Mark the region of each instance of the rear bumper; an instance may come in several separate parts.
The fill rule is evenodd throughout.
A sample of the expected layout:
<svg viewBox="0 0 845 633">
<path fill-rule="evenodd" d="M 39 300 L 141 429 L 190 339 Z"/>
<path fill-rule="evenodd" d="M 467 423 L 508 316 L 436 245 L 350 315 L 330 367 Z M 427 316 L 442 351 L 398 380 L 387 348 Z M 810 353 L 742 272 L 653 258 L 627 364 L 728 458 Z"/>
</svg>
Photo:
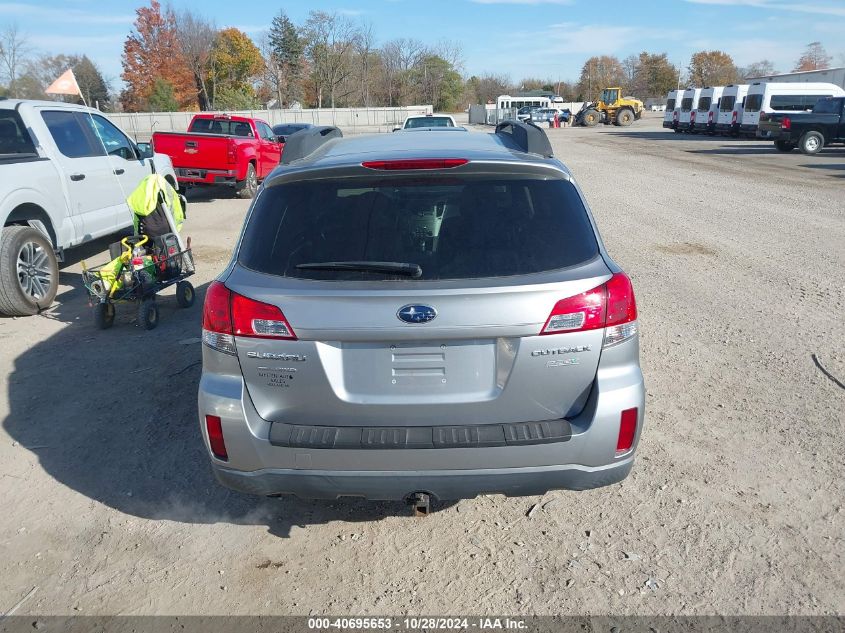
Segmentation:
<svg viewBox="0 0 845 633">
<path fill-rule="evenodd" d="M 440 499 L 470 498 L 479 494 L 498 493 L 514 496 L 540 494 L 552 489 L 582 490 L 613 484 L 625 478 L 630 470 L 645 420 L 645 387 L 638 359 L 638 338 L 604 350 L 599 368 L 581 413 L 564 420 L 533 423 L 430 427 L 397 425 L 372 435 L 377 428 L 298 426 L 294 415 L 288 424 L 261 419 L 245 386 L 237 358 L 203 347 L 204 369 L 198 392 L 199 420 L 207 449 L 209 445 L 204 416 L 219 416 L 229 459 L 221 460 L 208 452 L 219 483 L 239 491 L 262 495 L 294 494 L 304 498 L 333 498 L 350 495 L 378 500 L 401 499 L 415 492 L 426 492 Z M 638 408 L 637 430 L 630 451 L 616 455 L 622 410 Z M 436 441 L 424 443 L 411 433 L 397 441 L 405 428 L 424 432 Z M 431 417 L 431 423 L 443 423 L 442 418 Z M 447 431 L 438 436 L 437 428 Z"/>
<path fill-rule="evenodd" d="M 662 126 L 664 128 L 670 129 L 674 129 L 675 126 L 673 121 L 668 121 L 664 120 Z"/>
<path fill-rule="evenodd" d="M 247 494 L 264 495 L 292 494 L 302 498 L 333 499 L 344 496 L 353 496 L 373 500 L 401 500 L 416 492 L 424 492 L 440 500 L 472 498 L 482 494 L 503 494 L 509 496 L 541 495 L 553 489 L 586 490 L 616 483 L 627 477 L 635 459 L 631 456 L 624 461 L 601 467 L 589 467 L 574 465 L 497 469 L 418 471 L 335 471 L 265 470 L 250 472 L 237 471 L 214 465 L 213 469 L 217 479 L 222 485 Z"/>
<path fill-rule="evenodd" d="M 716 123 L 714 127 L 716 132 L 730 132 L 734 131 L 737 126 L 733 124 L 727 123 Z"/>
<path fill-rule="evenodd" d="M 192 185 L 236 184 L 237 180 L 237 170 L 196 169 L 188 168 L 176 168 L 177 182 Z"/>
<path fill-rule="evenodd" d="M 758 128 L 756 132 L 756 137 L 762 139 L 774 141 L 781 140 L 791 140 L 789 130 L 782 130 L 779 128 L 774 129 Z"/>
<path fill-rule="evenodd" d="M 677 129 L 685 130 L 689 130 L 691 126 L 689 121 L 684 122 L 680 120 L 677 124 Z"/>
<path fill-rule="evenodd" d="M 758 124 L 741 124 L 739 128 L 740 133 L 749 135 L 754 136 L 758 128 Z"/>
</svg>

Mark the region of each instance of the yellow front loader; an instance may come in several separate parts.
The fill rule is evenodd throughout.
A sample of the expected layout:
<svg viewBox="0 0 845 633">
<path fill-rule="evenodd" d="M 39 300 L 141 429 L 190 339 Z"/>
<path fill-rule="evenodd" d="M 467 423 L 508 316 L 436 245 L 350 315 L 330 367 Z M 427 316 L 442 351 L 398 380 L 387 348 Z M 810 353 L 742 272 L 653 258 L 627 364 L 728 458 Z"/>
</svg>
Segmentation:
<svg viewBox="0 0 845 633">
<path fill-rule="evenodd" d="M 599 123 L 612 124 L 620 126 L 628 126 L 640 118 L 644 110 L 643 102 L 632 97 L 623 97 L 621 87 L 611 87 L 603 90 L 598 101 L 585 103 L 575 118 L 575 124 L 591 127 Z"/>
</svg>

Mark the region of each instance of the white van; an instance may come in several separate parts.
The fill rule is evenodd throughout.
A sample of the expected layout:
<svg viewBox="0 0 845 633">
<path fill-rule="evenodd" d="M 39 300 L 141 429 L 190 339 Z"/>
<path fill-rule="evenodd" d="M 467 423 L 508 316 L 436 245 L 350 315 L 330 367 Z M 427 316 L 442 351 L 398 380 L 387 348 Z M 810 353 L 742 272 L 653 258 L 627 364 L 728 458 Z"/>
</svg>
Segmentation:
<svg viewBox="0 0 845 633">
<path fill-rule="evenodd" d="M 755 136 L 761 114 L 782 113 L 810 111 L 818 100 L 823 97 L 840 96 L 845 96 L 845 90 L 831 83 L 776 83 L 756 82 L 750 85 L 740 126 L 740 133 L 744 135 Z"/>
<path fill-rule="evenodd" d="M 694 123 L 691 127 L 691 131 L 696 132 L 703 132 L 711 135 L 715 133 L 715 124 L 720 100 L 724 90 L 723 86 L 707 87 L 703 89 L 698 102 L 698 106 L 695 116 Z"/>
<path fill-rule="evenodd" d="M 688 88 L 683 92 L 677 125 L 677 129 L 688 132 L 691 128 L 691 121 L 695 122 L 693 112 L 697 112 L 698 102 L 702 92 L 702 88 Z"/>
<path fill-rule="evenodd" d="M 717 134 L 731 135 L 736 136 L 739 132 L 739 128 L 744 110 L 744 105 L 749 87 L 747 84 L 730 84 L 724 88 L 717 112 L 714 130 Z"/>
<path fill-rule="evenodd" d="M 677 117 L 675 113 L 679 107 L 683 92 L 683 90 L 670 90 L 667 95 L 667 100 L 665 108 L 663 123 L 664 128 L 672 129 L 676 128 Z"/>
</svg>

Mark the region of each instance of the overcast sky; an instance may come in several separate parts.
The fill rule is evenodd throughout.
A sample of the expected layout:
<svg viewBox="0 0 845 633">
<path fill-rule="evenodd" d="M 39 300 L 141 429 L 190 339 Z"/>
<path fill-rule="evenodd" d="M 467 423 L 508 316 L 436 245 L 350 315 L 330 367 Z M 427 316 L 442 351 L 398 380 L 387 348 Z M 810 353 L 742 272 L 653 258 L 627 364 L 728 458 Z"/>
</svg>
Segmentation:
<svg viewBox="0 0 845 633">
<path fill-rule="evenodd" d="M 505 73 L 515 80 L 528 76 L 568 80 L 577 78 L 585 58 L 598 54 L 625 56 L 642 51 L 667 52 L 672 62 L 686 67 L 693 52 L 703 49 L 722 49 L 732 55 L 738 66 L 769 58 L 780 72 L 790 71 L 808 42 L 820 40 L 834 58 L 832 66 L 845 66 L 845 0 L 687 0 L 659 1 L 497 0 L 337 0 L 233 2 L 229 0 L 171 0 L 175 9 L 192 8 L 206 14 L 220 27 L 236 26 L 257 39 L 281 8 L 299 25 L 311 9 L 340 12 L 372 24 L 379 42 L 399 37 L 411 37 L 433 43 L 441 37 L 461 42 L 465 58 L 464 74 Z M 140 2 L 127 0 L 52 0 L 0 2 L 0 27 L 11 22 L 19 26 L 37 53 L 85 53 L 100 66 L 108 80 L 119 82 L 122 45 L 132 26 Z"/>
</svg>

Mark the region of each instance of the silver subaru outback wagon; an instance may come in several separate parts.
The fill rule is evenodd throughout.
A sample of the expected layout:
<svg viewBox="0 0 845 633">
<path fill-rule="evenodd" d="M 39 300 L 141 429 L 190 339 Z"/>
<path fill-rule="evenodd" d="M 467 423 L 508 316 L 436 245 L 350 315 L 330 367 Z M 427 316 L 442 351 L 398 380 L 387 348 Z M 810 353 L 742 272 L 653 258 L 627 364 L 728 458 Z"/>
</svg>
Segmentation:
<svg viewBox="0 0 845 633">
<path fill-rule="evenodd" d="M 341 138 L 336 128 L 315 128 L 289 138 L 283 166 L 265 181 L 249 212 L 230 265 L 208 288 L 203 315 L 203 368 L 199 391 L 199 422 L 219 482 L 246 493 L 332 499 L 346 495 L 378 500 L 471 498 L 479 494 L 534 495 L 553 489 L 587 489 L 619 482 L 630 472 L 644 419 L 644 384 L 639 362 L 637 312 L 631 282 L 605 251 L 586 203 L 568 170 L 553 155 L 544 131 L 530 124 L 513 121 L 500 124 L 494 133 L 420 132 Z"/>
</svg>

